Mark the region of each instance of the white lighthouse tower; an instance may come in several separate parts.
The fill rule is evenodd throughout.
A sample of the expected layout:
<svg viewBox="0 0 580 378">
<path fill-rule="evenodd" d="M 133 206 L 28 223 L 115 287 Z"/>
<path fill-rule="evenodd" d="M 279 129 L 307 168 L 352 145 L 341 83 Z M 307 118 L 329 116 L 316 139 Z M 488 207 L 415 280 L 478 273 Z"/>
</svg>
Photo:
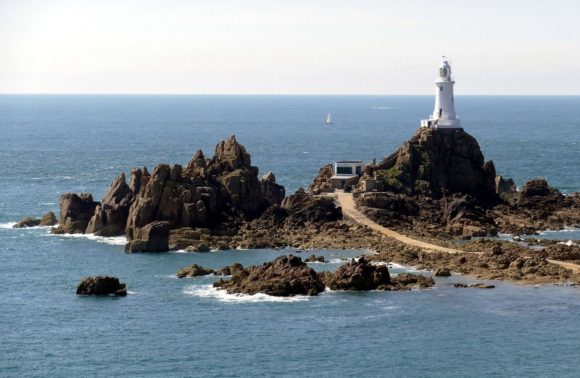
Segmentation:
<svg viewBox="0 0 580 378">
<path fill-rule="evenodd" d="M 451 67 L 447 58 L 443 56 L 443 60 L 439 67 L 439 72 L 435 82 L 436 88 L 435 102 L 433 114 L 430 115 L 429 119 L 421 120 L 421 127 L 426 128 L 449 129 L 454 129 L 461 128 L 460 123 L 455 111 L 454 104 L 454 100 L 453 87 L 455 83 L 452 79 L 451 74 Z"/>
</svg>

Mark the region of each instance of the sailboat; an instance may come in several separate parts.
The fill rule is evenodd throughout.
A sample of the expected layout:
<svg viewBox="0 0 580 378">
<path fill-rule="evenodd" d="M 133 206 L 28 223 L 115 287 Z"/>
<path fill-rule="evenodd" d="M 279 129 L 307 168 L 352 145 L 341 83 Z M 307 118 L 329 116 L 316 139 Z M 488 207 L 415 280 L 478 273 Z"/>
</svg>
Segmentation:
<svg viewBox="0 0 580 378">
<path fill-rule="evenodd" d="M 332 117 L 331 118 L 331 113 L 329 112 L 326 119 L 326 124 L 333 124 Z"/>
</svg>

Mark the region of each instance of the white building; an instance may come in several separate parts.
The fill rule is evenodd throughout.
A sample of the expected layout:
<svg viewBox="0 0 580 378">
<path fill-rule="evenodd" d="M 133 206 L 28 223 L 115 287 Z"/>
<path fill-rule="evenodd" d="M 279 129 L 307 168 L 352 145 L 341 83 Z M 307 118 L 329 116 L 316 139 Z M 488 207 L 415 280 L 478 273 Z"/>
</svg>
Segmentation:
<svg viewBox="0 0 580 378">
<path fill-rule="evenodd" d="M 364 169 L 364 165 L 363 161 L 337 161 L 334 165 L 334 175 L 330 179 L 331 187 L 334 189 L 343 189 L 345 185 L 356 184 L 359 178 L 362 174 Z"/>
<path fill-rule="evenodd" d="M 451 72 L 451 67 L 448 60 L 444 57 L 439 69 L 439 73 L 435 82 L 436 90 L 434 110 L 429 119 L 421 120 L 421 127 L 426 128 L 452 129 L 461 128 L 460 123 L 455 111 L 454 104 L 454 100 L 453 87 L 455 83 L 452 79 Z"/>
</svg>

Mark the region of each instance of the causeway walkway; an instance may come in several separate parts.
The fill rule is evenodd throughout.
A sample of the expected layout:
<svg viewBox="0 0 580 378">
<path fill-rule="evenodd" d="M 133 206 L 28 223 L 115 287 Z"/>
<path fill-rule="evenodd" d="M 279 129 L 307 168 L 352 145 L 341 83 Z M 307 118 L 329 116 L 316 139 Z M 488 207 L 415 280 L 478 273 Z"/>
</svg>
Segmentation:
<svg viewBox="0 0 580 378">
<path fill-rule="evenodd" d="M 464 252 L 459 250 L 445 247 L 434 244 L 411 238 L 395 231 L 387 228 L 378 224 L 367 217 L 356 208 L 352 193 L 345 193 L 337 192 L 336 197 L 342 208 L 343 215 L 345 215 L 362 225 L 364 225 L 375 231 L 380 233 L 387 237 L 395 239 L 403 243 L 411 246 L 420 248 L 427 251 L 449 253 L 453 254 Z"/>
<path fill-rule="evenodd" d="M 395 239 L 403 243 L 411 246 L 420 248 L 428 252 L 439 252 L 455 254 L 464 252 L 460 250 L 441 246 L 412 238 L 378 224 L 366 216 L 356 208 L 352 193 L 336 192 L 336 197 L 342 208 L 343 215 L 347 216 L 360 224 L 368 227 L 372 230 L 381 234 L 387 237 Z M 574 263 L 556 260 L 548 260 L 550 263 L 555 264 L 572 271 L 580 275 L 580 265 Z M 481 254 L 481 252 L 465 252 L 467 253 Z"/>
</svg>

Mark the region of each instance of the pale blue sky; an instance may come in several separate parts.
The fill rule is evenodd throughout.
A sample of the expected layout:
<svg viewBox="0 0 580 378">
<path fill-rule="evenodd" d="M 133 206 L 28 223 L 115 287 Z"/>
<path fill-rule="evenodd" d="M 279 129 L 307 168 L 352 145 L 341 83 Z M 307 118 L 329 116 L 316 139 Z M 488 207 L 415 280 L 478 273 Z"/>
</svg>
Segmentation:
<svg viewBox="0 0 580 378">
<path fill-rule="evenodd" d="M 437 65 L 443 53 L 452 59 L 457 94 L 580 94 L 580 0 L 522 1 L 320 0 L 230 0 L 193 1 L 176 0 L 0 0 L 0 93 L 104 93 L 295 94 L 432 94 Z"/>
</svg>

